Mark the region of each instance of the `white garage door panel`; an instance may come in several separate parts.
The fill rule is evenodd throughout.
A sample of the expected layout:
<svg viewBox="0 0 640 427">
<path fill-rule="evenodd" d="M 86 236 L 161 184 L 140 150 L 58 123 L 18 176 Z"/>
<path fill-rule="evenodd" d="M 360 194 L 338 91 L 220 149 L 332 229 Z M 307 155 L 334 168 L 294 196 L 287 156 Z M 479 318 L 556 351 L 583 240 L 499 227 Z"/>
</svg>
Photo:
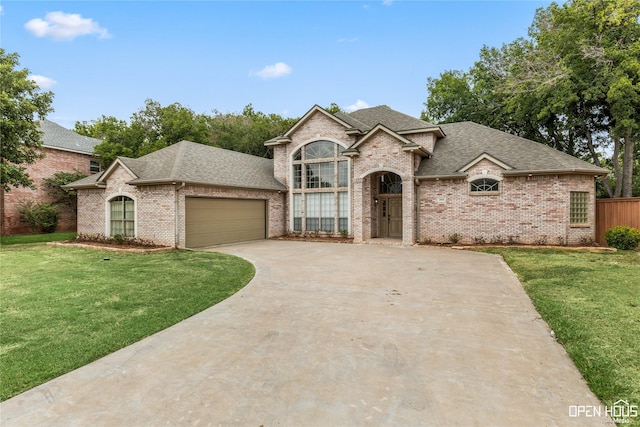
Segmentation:
<svg viewBox="0 0 640 427">
<path fill-rule="evenodd" d="M 186 198 L 186 246 L 193 248 L 228 243 L 262 239 L 266 238 L 266 202 L 262 200 L 224 199 Z"/>
</svg>

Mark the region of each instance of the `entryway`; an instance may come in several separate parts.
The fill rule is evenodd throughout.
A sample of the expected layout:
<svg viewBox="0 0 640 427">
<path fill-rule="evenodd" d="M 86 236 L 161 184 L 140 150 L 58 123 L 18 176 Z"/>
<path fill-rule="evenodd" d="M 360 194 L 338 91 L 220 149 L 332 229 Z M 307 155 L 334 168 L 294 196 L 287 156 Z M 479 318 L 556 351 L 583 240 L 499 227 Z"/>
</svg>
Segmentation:
<svg viewBox="0 0 640 427">
<path fill-rule="evenodd" d="M 379 238 L 402 238 L 403 231 L 402 222 L 402 195 L 387 195 L 385 196 L 379 196 Z"/>
<path fill-rule="evenodd" d="M 402 185 L 402 178 L 398 175 L 392 172 L 388 172 L 379 175 L 378 180 L 378 210 L 377 214 L 378 222 L 378 238 L 403 238 Z"/>
</svg>

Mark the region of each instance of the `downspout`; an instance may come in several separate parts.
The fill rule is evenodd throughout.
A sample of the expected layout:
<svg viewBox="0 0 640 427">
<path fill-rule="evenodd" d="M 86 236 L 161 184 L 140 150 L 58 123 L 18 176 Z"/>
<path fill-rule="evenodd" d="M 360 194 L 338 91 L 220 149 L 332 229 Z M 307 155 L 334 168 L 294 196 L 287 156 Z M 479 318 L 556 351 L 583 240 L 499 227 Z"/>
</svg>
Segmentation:
<svg viewBox="0 0 640 427">
<path fill-rule="evenodd" d="M 174 208 L 175 216 L 175 230 L 174 234 L 175 238 L 174 247 L 177 249 L 179 245 L 180 233 L 180 225 L 179 202 L 179 197 L 178 192 L 186 186 L 186 182 L 182 182 L 182 183 L 179 187 L 175 187 L 175 210 Z M 173 184 L 176 185 L 176 183 Z"/>
</svg>

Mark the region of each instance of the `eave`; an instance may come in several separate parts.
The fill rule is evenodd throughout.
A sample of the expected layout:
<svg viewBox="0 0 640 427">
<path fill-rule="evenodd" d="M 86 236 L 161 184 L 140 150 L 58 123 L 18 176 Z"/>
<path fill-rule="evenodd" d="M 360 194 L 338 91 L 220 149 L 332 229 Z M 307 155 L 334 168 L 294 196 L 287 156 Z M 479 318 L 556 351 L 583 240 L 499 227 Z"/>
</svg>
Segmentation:
<svg viewBox="0 0 640 427">
<path fill-rule="evenodd" d="M 276 146 L 291 143 L 291 138 L 284 136 L 280 136 L 275 138 L 274 138 L 265 142 L 264 146 L 270 147 L 268 146 Z"/>
<path fill-rule="evenodd" d="M 406 144 L 402 146 L 403 151 L 408 152 L 414 152 L 414 153 L 419 155 L 422 157 L 431 157 L 432 153 L 424 148 L 418 145 L 418 144 L 412 143 L 414 144 Z"/>
<path fill-rule="evenodd" d="M 422 181 L 436 181 L 450 179 L 466 179 L 468 174 L 464 173 L 455 173 L 453 174 L 428 175 L 419 176 L 415 176 L 415 179 Z"/>
<path fill-rule="evenodd" d="M 107 187 L 107 186 L 106 182 L 93 182 L 95 183 L 76 185 L 64 185 L 60 187 L 73 190 L 82 189 L 95 189 L 97 188 L 102 189 Z"/>
<path fill-rule="evenodd" d="M 505 176 L 531 176 L 554 175 L 581 175 L 604 176 L 610 172 L 605 169 L 599 171 L 591 169 L 574 168 L 570 169 L 559 169 L 537 170 L 506 170 L 501 173 Z"/>
<path fill-rule="evenodd" d="M 424 128 L 414 129 L 408 130 L 396 131 L 397 134 L 402 135 L 406 135 L 420 133 L 435 133 L 437 137 L 442 137 L 446 136 L 444 132 L 439 126 L 435 126 L 435 127 Z"/>
<path fill-rule="evenodd" d="M 265 187 L 241 185 L 219 184 L 208 182 L 194 181 L 178 179 L 173 179 L 161 178 L 159 179 L 149 179 L 145 180 L 139 179 L 131 180 L 125 183 L 134 186 L 170 185 L 183 184 L 212 187 L 227 188 L 238 188 L 277 192 L 278 191 L 284 191 L 288 188 L 283 184 L 279 187 Z"/>
</svg>

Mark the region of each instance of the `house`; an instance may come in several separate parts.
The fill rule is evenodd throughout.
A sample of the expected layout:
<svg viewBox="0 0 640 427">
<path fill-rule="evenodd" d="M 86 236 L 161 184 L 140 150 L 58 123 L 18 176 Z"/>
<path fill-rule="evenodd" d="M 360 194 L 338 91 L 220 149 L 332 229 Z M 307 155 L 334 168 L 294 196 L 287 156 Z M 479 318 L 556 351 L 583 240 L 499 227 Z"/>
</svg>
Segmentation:
<svg viewBox="0 0 640 427">
<path fill-rule="evenodd" d="M 80 135 L 55 123 L 48 120 L 40 120 L 39 125 L 42 135 L 43 145 L 39 150 L 45 157 L 26 167 L 26 172 L 33 181 L 37 188 L 34 190 L 22 187 L 13 188 L 8 192 L 2 190 L 1 207 L 0 205 L 2 234 L 6 235 L 31 233 L 29 226 L 21 222 L 18 210 L 22 200 L 30 200 L 36 203 L 50 203 L 55 199 L 47 194 L 44 178 L 52 178 L 56 172 L 71 172 L 79 171 L 88 175 L 100 171 L 99 164 L 93 157 L 93 149 L 101 140 Z M 57 231 L 76 231 L 76 212 L 70 207 L 60 207 L 60 216 Z"/>
<path fill-rule="evenodd" d="M 137 159 L 119 158 L 103 172 L 68 185 L 78 190 L 78 232 L 87 234 L 126 235 L 178 247 L 196 247 L 292 234 L 309 235 L 351 235 L 356 243 L 378 238 L 397 239 L 407 245 L 426 241 L 503 242 L 575 244 L 595 238 L 595 179 L 608 171 L 541 144 L 470 122 L 434 125 L 382 106 L 333 114 L 315 105 L 287 133 L 264 143 L 273 149 L 273 160 L 261 158 L 184 141 Z"/>
</svg>

